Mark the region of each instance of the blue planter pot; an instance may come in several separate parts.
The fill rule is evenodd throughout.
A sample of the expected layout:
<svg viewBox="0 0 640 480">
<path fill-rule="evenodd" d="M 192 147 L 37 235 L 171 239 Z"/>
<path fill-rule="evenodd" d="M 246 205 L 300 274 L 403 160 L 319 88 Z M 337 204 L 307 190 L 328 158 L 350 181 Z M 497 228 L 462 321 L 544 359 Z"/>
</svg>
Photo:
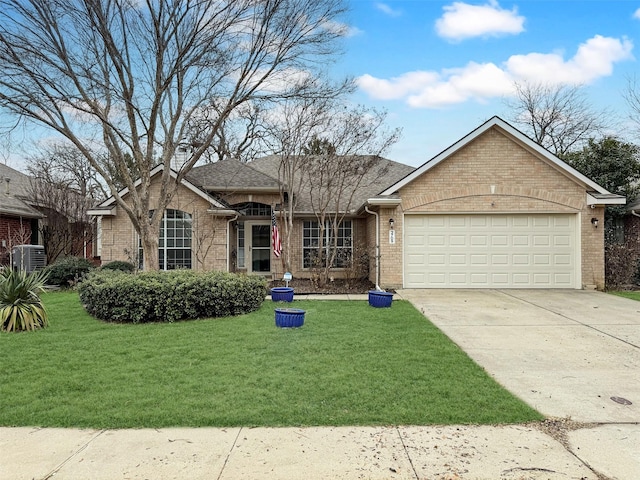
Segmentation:
<svg viewBox="0 0 640 480">
<path fill-rule="evenodd" d="M 292 308 L 275 308 L 275 322 L 277 327 L 286 328 L 292 328 L 301 327 L 304 322 L 305 310 Z"/>
<path fill-rule="evenodd" d="M 271 289 L 271 295 L 272 301 L 277 302 L 292 302 L 294 297 L 294 289 L 291 287 L 276 287 Z"/>
<path fill-rule="evenodd" d="M 393 298 L 393 293 L 383 291 L 371 290 L 367 293 L 369 294 L 368 299 L 370 306 L 378 308 L 382 308 L 391 307 Z"/>
</svg>

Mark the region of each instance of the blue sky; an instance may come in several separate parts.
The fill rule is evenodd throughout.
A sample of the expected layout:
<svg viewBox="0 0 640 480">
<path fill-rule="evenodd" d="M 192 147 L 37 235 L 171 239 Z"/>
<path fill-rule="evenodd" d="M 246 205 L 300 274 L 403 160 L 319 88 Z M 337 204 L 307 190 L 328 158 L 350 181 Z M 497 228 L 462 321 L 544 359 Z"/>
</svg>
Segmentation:
<svg viewBox="0 0 640 480">
<path fill-rule="evenodd" d="M 638 73 L 636 45 L 640 45 L 640 1 L 556 1 L 552 0 L 514 1 L 485 0 L 481 1 L 388 0 L 384 1 L 352 0 L 349 18 L 350 33 L 345 42 L 346 52 L 336 67 L 337 73 L 355 76 L 359 86 L 355 101 L 388 110 L 388 124 L 403 128 L 403 136 L 387 155 L 390 159 L 418 166 L 494 115 L 509 117 L 503 100 L 512 96 L 514 82 L 536 82 L 557 85 L 582 85 L 594 108 L 610 108 L 623 118 L 628 112 L 623 95 L 629 77 Z"/>
<path fill-rule="evenodd" d="M 417 167 L 494 115 L 509 119 L 504 100 L 512 94 L 514 82 L 540 82 L 555 85 L 582 85 L 594 108 L 610 108 L 622 118 L 628 113 L 623 94 L 629 77 L 640 72 L 636 58 L 640 43 L 640 1 L 622 0 L 527 0 L 513 1 L 491 0 L 441 1 L 431 0 L 349 0 L 351 8 L 348 18 L 349 34 L 344 40 L 344 54 L 332 73 L 356 77 L 359 87 L 353 101 L 389 111 L 388 125 L 403 128 L 402 138 L 385 156 Z M 10 166 L 22 168 L 23 152 L 11 152 L 8 161 Z M 0 161 L 6 160 L 6 152 L 1 152 Z"/>
</svg>

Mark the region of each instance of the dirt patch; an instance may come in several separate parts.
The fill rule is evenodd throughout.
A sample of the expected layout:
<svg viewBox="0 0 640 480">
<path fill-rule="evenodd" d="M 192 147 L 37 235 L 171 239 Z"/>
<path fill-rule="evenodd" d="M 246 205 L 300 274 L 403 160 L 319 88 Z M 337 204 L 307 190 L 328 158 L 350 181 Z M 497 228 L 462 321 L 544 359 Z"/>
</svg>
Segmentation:
<svg viewBox="0 0 640 480">
<path fill-rule="evenodd" d="M 375 288 L 374 284 L 367 280 L 352 280 L 348 282 L 342 279 L 336 279 L 332 282 L 328 282 L 326 286 L 320 286 L 316 284 L 309 279 L 294 279 L 289 282 L 289 287 L 293 287 L 296 294 L 357 294 L 366 293 L 370 290 Z M 281 280 L 269 282 L 268 288 L 279 287 L 285 287 L 285 282 Z"/>
<path fill-rule="evenodd" d="M 597 424 L 577 422 L 568 418 L 549 418 L 531 425 L 555 439 L 562 444 L 565 448 L 569 449 L 570 445 L 568 439 L 568 432 L 586 428 L 593 428 Z"/>
<path fill-rule="evenodd" d="M 594 427 L 598 425 L 594 423 L 586 423 L 574 421 L 569 418 L 549 418 L 540 422 L 535 422 L 529 425 L 534 427 L 553 438 L 563 445 L 567 451 L 575 455 L 571 447 L 568 437 L 568 432 L 581 429 Z M 589 465 L 585 464 L 585 465 L 592 470 L 599 480 L 611 480 L 610 478 L 594 470 Z"/>
</svg>

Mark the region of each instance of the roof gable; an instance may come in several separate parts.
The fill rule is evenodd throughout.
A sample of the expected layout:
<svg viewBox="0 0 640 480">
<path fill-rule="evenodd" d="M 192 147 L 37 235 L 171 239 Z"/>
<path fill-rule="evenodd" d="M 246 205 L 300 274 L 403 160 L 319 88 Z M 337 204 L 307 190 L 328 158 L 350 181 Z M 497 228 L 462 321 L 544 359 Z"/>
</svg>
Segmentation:
<svg viewBox="0 0 640 480">
<path fill-rule="evenodd" d="M 453 155 L 493 128 L 498 128 L 509 137 L 544 160 L 571 179 L 576 182 L 583 185 L 588 189 L 600 194 L 611 195 L 607 190 L 573 168 L 515 128 L 497 116 L 495 116 L 419 167 L 407 176 L 385 189 L 380 195 L 385 196 L 392 195 L 400 189 L 413 181 Z"/>
<path fill-rule="evenodd" d="M 199 188 L 187 179 L 183 178 L 180 183 L 183 186 L 210 203 L 217 208 L 226 209 L 227 207 L 211 196 Z M 99 205 L 96 210 L 114 206 L 116 201 L 115 197 L 111 196 Z M 164 165 L 161 164 L 153 168 L 150 173 L 150 179 L 161 173 L 164 169 Z M 130 189 L 124 188 L 117 194 L 122 198 L 128 194 Z M 177 178 L 177 173 L 171 169 L 170 172 L 171 177 L 175 179 Z M 141 184 L 141 179 L 139 179 L 134 184 L 135 188 Z"/>
</svg>

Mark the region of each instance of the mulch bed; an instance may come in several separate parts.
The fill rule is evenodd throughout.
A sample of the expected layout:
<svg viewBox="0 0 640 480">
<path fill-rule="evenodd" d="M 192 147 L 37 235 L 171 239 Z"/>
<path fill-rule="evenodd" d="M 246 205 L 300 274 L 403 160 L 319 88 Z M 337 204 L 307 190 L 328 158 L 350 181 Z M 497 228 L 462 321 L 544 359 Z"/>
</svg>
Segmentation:
<svg viewBox="0 0 640 480">
<path fill-rule="evenodd" d="M 371 282 L 367 280 L 352 280 L 348 282 L 342 279 L 336 279 L 325 286 L 320 286 L 316 284 L 309 279 L 294 279 L 289 282 L 289 287 L 293 287 L 296 294 L 355 294 L 366 293 L 370 290 L 375 289 L 375 285 Z M 268 288 L 279 287 L 287 286 L 285 282 L 281 280 L 269 282 Z"/>
</svg>

